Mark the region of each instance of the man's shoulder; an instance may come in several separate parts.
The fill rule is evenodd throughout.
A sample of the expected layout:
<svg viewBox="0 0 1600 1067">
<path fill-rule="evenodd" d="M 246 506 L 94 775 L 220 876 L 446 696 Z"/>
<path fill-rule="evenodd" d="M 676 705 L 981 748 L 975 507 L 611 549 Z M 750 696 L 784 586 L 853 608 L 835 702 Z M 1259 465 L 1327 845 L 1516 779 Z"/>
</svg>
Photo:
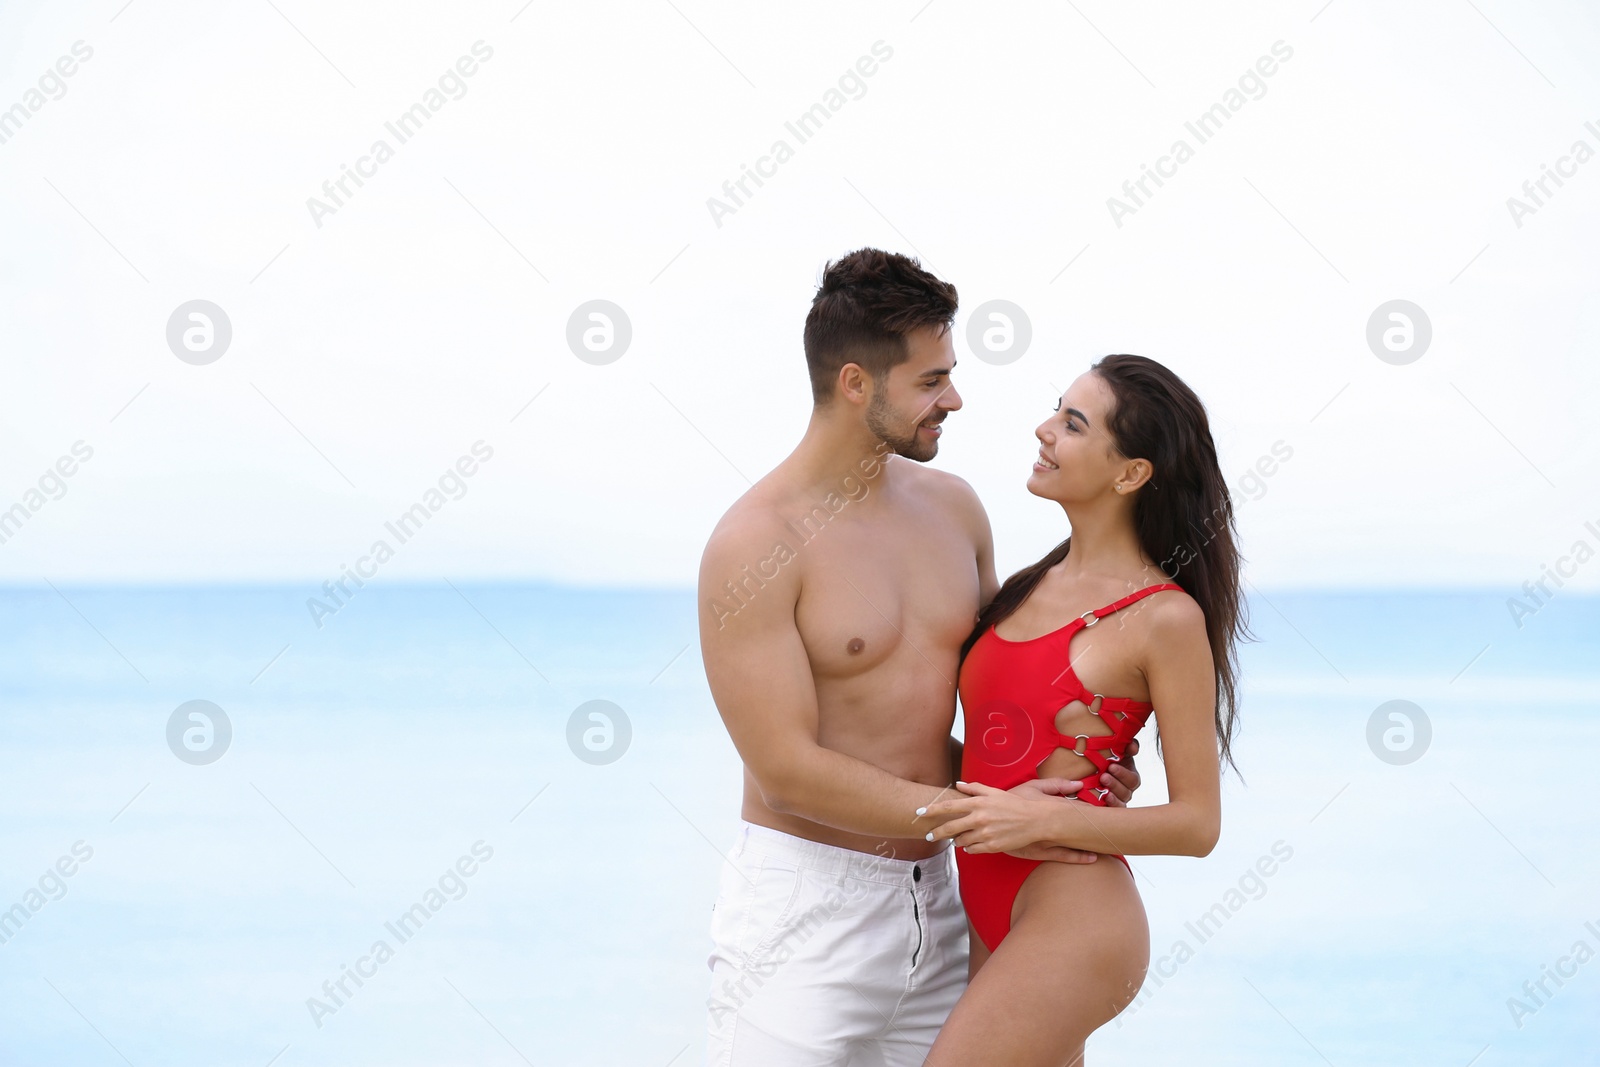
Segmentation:
<svg viewBox="0 0 1600 1067">
<path fill-rule="evenodd" d="M 971 492 L 971 488 L 965 480 L 951 472 L 930 466 L 926 463 L 895 455 L 884 468 L 899 484 L 918 494 L 951 495 L 964 491 Z"/>
<path fill-rule="evenodd" d="M 786 532 L 787 506 L 793 502 L 782 486 L 763 478 L 731 504 L 714 527 L 707 541 L 702 562 L 725 562 L 736 559 L 747 562 L 742 558 L 754 553 L 765 555 Z"/>
<path fill-rule="evenodd" d="M 713 529 L 701 557 L 698 582 L 704 623 L 720 633 L 728 615 L 737 614 L 763 623 L 740 628 L 747 635 L 794 627 L 793 609 L 802 587 L 797 566 L 785 566 L 796 559 L 793 534 L 787 529 L 783 516 L 784 497 L 758 484 L 731 505 Z"/>
<path fill-rule="evenodd" d="M 721 543 L 738 543 L 764 532 L 777 521 L 781 510 L 777 493 L 758 482 L 733 502 L 713 527 L 707 543 L 708 548 Z"/>
<path fill-rule="evenodd" d="M 986 514 L 977 493 L 965 479 L 951 472 L 903 460 L 902 465 L 909 476 L 907 482 L 915 491 L 928 499 L 965 517 L 977 520 L 986 520 Z"/>
</svg>

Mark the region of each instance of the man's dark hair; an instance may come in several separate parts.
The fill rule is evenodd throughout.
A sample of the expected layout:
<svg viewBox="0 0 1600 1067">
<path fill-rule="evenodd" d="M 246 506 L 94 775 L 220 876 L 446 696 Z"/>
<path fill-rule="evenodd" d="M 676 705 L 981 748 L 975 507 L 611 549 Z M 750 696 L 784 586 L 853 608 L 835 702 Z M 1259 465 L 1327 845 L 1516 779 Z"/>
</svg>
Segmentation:
<svg viewBox="0 0 1600 1067">
<path fill-rule="evenodd" d="M 830 401 L 839 370 L 848 363 L 857 363 L 879 384 L 891 369 L 910 357 L 905 334 L 928 325 L 943 331 L 951 326 L 958 306 L 957 289 L 924 270 L 914 258 L 873 248 L 861 248 L 827 265 L 804 325 L 804 347 L 816 406 Z"/>
</svg>

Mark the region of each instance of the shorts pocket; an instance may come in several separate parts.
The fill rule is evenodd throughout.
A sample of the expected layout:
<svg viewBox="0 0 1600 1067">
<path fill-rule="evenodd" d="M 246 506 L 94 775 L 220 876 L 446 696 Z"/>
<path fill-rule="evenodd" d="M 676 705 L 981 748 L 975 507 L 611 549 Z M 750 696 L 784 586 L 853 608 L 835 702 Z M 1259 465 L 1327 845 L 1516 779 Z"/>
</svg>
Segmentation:
<svg viewBox="0 0 1600 1067">
<path fill-rule="evenodd" d="M 762 947 L 777 939 L 793 911 L 801 886 L 801 872 L 793 865 L 780 860 L 746 853 L 724 865 L 711 925 L 713 952 L 708 962 L 714 971 L 719 961 L 739 971 L 748 969 Z"/>
<path fill-rule="evenodd" d="M 744 967 L 758 967 L 794 929 L 798 916 L 803 915 L 806 898 L 807 872 L 786 864 L 778 863 L 764 868 L 755 888 L 756 896 L 762 898 L 762 903 L 755 910 L 746 941 L 748 948 L 744 955 Z"/>
</svg>

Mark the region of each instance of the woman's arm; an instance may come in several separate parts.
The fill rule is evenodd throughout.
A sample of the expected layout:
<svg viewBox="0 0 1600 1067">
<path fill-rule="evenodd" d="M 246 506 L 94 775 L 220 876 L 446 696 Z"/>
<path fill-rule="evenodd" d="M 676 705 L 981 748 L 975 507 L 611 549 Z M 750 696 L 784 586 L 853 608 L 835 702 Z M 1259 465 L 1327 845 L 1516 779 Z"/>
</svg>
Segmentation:
<svg viewBox="0 0 1600 1067">
<path fill-rule="evenodd" d="M 1161 731 L 1169 794 L 1168 803 L 1138 808 L 1100 807 L 1071 800 L 1020 795 L 973 783 L 957 783 L 966 797 L 940 801 L 928 807 L 927 818 L 944 820 L 932 833 L 930 840 L 950 838 L 969 852 L 1007 852 L 1038 843 L 1109 853 L 1205 856 L 1213 849 L 1220 833 L 1220 769 L 1215 728 L 1215 675 L 1201 608 L 1187 596 L 1169 598 L 1150 614 L 1150 627 L 1141 658 Z"/>
</svg>

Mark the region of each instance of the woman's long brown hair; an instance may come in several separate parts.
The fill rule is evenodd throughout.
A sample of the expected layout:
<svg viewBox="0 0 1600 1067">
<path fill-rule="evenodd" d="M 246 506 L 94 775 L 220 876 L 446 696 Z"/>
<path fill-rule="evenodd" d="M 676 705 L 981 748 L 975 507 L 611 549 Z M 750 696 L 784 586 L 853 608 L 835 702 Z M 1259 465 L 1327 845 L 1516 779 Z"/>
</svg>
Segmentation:
<svg viewBox="0 0 1600 1067">
<path fill-rule="evenodd" d="M 1241 563 L 1230 495 L 1220 469 L 1204 406 L 1194 392 L 1164 365 L 1140 355 L 1106 355 L 1090 368 L 1109 385 L 1115 399 L 1106 423 L 1114 446 L 1123 457 L 1148 459 L 1154 472 L 1134 500 L 1134 527 L 1141 548 L 1164 572 L 1158 580 L 1177 582 L 1203 609 L 1216 675 L 1214 718 L 1221 757 L 1238 771 L 1232 755 L 1232 741 L 1238 714 L 1236 642 L 1250 639 L 1241 592 Z M 1070 536 L 1042 559 L 1010 576 L 979 616 L 976 627 L 962 647 L 963 660 L 982 633 L 1006 619 L 1021 606 L 1050 569 L 1068 557 Z"/>
</svg>

